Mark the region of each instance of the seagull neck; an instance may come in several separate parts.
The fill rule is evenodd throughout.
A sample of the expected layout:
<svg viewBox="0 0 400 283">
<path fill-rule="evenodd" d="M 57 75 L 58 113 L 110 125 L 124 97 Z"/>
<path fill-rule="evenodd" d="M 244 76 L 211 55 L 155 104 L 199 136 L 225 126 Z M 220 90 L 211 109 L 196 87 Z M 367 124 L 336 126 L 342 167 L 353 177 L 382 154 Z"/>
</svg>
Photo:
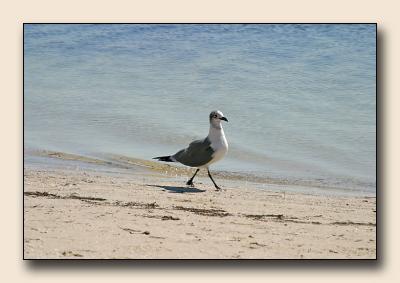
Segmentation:
<svg viewBox="0 0 400 283">
<path fill-rule="evenodd" d="M 208 136 L 211 138 L 212 137 L 220 136 L 224 134 L 224 132 L 221 124 L 216 125 L 211 123 L 210 125 L 209 134 Z"/>
</svg>

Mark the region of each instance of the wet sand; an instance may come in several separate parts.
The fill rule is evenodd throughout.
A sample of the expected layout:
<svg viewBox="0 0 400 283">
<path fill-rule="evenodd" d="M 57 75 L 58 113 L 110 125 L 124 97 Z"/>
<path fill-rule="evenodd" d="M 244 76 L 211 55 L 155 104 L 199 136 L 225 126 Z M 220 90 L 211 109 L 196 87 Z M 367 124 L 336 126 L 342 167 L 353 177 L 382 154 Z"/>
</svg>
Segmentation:
<svg viewBox="0 0 400 283">
<path fill-rule="evenodd" d="M 242 188 L 231 188 L 224 185 L 224 179 L 217 180 L 224 190 L 220 192 L 215 191 L 210 181 L 200 176 L 193 188 L 185 187 L 184 183 L 150 174 L 106 174 L 90 170 L 25 168 L 24 185 L 24 259 L 57 258 L 137 259 L 148 258 L 175 259 L 186 258 L 210 258 L 309 259 L 345 258 L 364 259 L 376 259 L 376 197 L 331 196 L 276 192 L 268 189 Z"/>
</svg>

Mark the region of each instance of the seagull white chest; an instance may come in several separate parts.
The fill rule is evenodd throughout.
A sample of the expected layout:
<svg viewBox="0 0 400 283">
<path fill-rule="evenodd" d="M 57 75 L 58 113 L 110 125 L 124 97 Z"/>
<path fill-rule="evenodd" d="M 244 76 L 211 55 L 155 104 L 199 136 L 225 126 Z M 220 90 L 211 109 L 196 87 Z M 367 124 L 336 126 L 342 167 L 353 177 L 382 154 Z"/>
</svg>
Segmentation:
<svg viewBox="0 0 400 283">
<path fill-rule="evenodd" d="M 212 156 L 212 160 L 207 164 L 207 166 L 220 160 L 224 157 L 228 150 L 228 144 L 223 130 L 222 128 L 220 129 L 216 129 L 212 131 L 210 131 L 209 137 L 211 144 L 212 145 L 210 145 L 214 152 Z"/>
</svg>

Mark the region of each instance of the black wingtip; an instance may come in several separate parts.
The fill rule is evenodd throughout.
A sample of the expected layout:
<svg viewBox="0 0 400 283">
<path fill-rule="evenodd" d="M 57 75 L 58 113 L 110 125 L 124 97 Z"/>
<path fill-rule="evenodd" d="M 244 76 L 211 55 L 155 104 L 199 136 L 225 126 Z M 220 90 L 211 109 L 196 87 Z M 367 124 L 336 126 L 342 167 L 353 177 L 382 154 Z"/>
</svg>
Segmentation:
<svg viewBox="0 0 400 283">
<path fill-rule="evenodd" d="M 153 159 L 156 159 L 160 161 L 169 162 L 173 162 L 175 161 L 171 159 L 171 156 L 162 156 L 158 157 L 154 157 Z"/>
</svg>

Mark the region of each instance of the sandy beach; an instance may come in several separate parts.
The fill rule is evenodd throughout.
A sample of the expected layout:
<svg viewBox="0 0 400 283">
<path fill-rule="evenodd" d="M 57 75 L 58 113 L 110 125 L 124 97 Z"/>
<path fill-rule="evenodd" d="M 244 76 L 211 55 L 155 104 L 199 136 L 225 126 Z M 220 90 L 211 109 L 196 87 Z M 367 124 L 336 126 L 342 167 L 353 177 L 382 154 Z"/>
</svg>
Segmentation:
<svg viewBox="0 0 400 283">
<path fill-rule="evenodd" d="M 122 174 L 116 175 L 87 170 L 74 170 L 59 168 L 49 169 L 25 167 L 24 182 L 24 259 L 58 258 L 95 259 L 153 259 L 223 258 L 230 259 L 250 258 L 267 259 L 322 259 L 333 258 L 376 259 L 376 197 L 350 196 L 332 196 L 287 192 L 279 192 L 268 189 L 257 189 L 248 187 L 234 188 L 223 186 L 224 179 L 217 180 L 225 190 L 217 192 L 208 179 L 200 177 L 193 188 L 187 187 L 182 183 L 152 174 Z"/>
</svg>

